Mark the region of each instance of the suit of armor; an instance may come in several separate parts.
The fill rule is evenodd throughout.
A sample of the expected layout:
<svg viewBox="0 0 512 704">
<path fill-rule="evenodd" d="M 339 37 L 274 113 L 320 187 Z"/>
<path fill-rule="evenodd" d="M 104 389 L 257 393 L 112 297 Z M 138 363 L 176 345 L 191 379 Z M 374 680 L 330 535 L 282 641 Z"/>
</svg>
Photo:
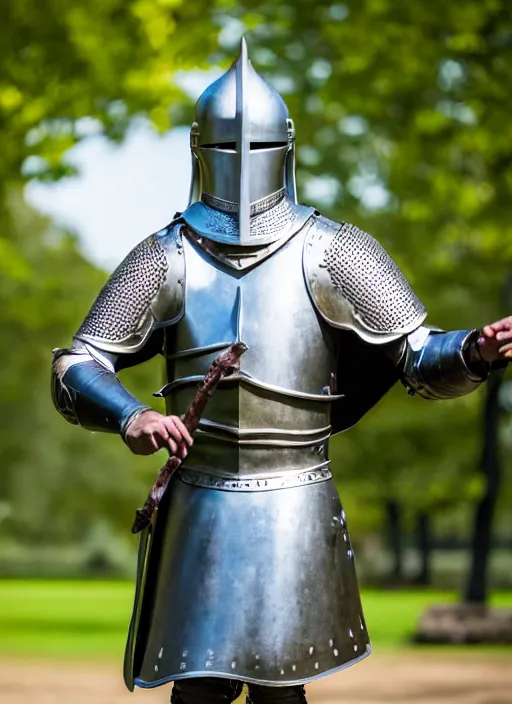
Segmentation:
<svg viewBox="0 0 512 704">
<path fill-rule="evenodd" d="M 297 204 L 294 171 L 294 129 L 283 100 L 252 68 L 243 42 L 240 57 L 199 99 L 191 135 L 193 171 L 190 205 L 165 228 L 139 244 L 110 277 L 68 349 L 55 351 L 53 371 L 53 396 L 56 407 L 69 421 L 91 429 L 125 434 L 128 427 L 146 408 L 122 386 L 115 372 L 161 353 L 166 360 L 168 382 L 161 390 L 168 414 L 183 414 L 216 354 L 238 340 L 248 344 L 238 373 L 220 382 L 196 434 L 195 444 L 140 543 L 136 595 L 125 658 L 125 680 L 129 689 L 175 682 L 174 703 L 231 701 L 246 681 L 252 702 L 305 702 L 303 684 L 356 663 L 371 652 L 360 599 L 346 517 L 331 477 L 328 444 L 330 436 L 353 426 L 399 379 L 411 393 L 431 399 L 455 398 L 475 390 L 491 370 L 478 353 L 476 329 L 448 332 L 424 327 L 426 312 L 401 272 L 377 241 L 351 224 L 332 222 L 313 209 Z"/>
</svg>

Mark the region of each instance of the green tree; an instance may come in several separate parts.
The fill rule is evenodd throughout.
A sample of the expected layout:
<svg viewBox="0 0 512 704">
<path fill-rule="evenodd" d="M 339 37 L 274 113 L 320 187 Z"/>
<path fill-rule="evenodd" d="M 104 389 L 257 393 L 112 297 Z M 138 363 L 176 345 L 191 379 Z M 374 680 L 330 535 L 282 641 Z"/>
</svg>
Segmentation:
<svg viewBox="0 0 512 704">
<path fill-rule="evenodd" d="M 42 460 L 17 431 L 28 418 L 59 450 L 59 457 L 43 459 L 45 482 L 54 486 L 40 517 L 18 517 L 31 532 L 43 514 L 47 522 L 57 504 L 68 521 L 84 522 L 106 510 L 118 527 L 126 521 L 142 483 L 131 483 L 133 458 L 119 451 L 115 438 L 97 436 L 94 441 L 64 424 L 50 409 L 45 377 L 50 347 L 65 345 L 105 277 L 81 259 L 71 238 L 58 235 L 17 202 L 20 173 L 50 179 L 70 174 L 62 158 L 68 148 L 87 135 L 92 120 L 111 139 L 120 140 L 134 116 L 146 115 L 159 131 L 191 120 L 191 108 L 178 85 L 179 72 L 229 63 L 241 33 L 247 31 L 253 63 L 283 92 L 297 127 L 299 180 L 304 196 L 333 218 L 352 221 L 374 234 L 398 261 L 429 310 L 431 322 L 449 328 L 478 326 L 496 316 L 500 281 L 512 265 L 512 240 L 508 212 L 512 186 L 511 131 L 512 8 L 506 0 L 465 0 L 449 6 L 439 0 L 350 0 L 346 2 L 245 0 L 185 3 L 180 0 L 28 0 L 6 0 L 0 32 L 0 224 L 0 270 L 4 340 L 0 344 L 7 365 L 0 370 L 0 410 L 7 423 L 0 432 L 10 500 L 18 507 L 29 486 L 36 497 L 35 465 Z M 380 503 L 392 494 L 417 511 L 469 501 L 481 489 L 474 471 L 482 394 L 444 404 L 410 400 L 399 387 L 360 426 L 335 441 L 333 451 L 344 487 L 348 481 L 352 499 L 369 510 L 353 513 L 361 528 L 376 527 Z M 144 367 L 131 373 L 135 390 L 154 388 Z M 57 493 L 72 457 L 78 466 L 68 493 Z M 24 410 L 17 400 L 28 376 L 35 382 Z M 91 511 L 74 505 L 78 486 Z M 115 499 L 113 492 L 121 484 L 126 494 Z M 107 478 L 101 468 L 115 467 Z M 21 445 L 26 459 L 16 458 Z"/>
</svg>

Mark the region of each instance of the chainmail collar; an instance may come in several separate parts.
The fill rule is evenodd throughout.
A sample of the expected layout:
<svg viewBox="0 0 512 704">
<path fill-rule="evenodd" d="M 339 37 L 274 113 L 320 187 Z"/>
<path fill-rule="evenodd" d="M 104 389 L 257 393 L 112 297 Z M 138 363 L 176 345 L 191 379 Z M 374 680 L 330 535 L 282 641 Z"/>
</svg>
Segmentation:
<svg viewBox="0 0 512 704">
<path fill-rule="evenodd" d="M 251 205 L 250 232 L 250 246 L 268 245 L 291 236 L 300 230 L 313 213 L 315 209 L 309 207 L 296 204 L 283 189 Z M 237 204 L 219 199 L 204 193 L 201 201 L 193 203 L 180 215 L 186 223 L 198 236 L 206 238 L 214 242 L 234 245 L 241 250 L 239 238 Z"/>
<path fill-rule="evenodd" d="M 253 217 L 270 209 L 279 203 L 284 199 L 286 191 L 284 187 L 278 191 L 250 204 L 250 216 Z M 202 202 L 210 208 L 227 213 L 239 213 L 239 204 L 234 202 L 228 201 L 217 197 L 207 193 L 202 193 Z"/>
</svg>

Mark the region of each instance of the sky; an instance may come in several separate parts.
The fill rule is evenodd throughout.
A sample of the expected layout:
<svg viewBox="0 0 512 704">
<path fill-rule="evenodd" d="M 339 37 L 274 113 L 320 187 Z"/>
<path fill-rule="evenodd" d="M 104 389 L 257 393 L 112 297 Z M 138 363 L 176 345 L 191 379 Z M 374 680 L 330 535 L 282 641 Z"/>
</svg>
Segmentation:
<svg viewBox="0 0 512 704">
<path fill-rule="evenodd" d="M 68 152 L 65 158 L 78 169 L 78 175 L 50 184 L 32 181 L 26 185 L 25 198 L 31 206 L 78 234 L 83 253 L 96 264 L 107 270 L 111 271 L 138 242 L 167 225 L 177 211 L 185 209 L 188 203 L 191 169 L 188 127 L 179 127 L 162 136 L 155 131 L 146 120 L 137 120 L 120 146 L 93 132 Z M 177 72 L 176 83 L 195 101 L 206 87 L 223 72 L 214 67 L 209 71 Z M 194 119 L 191 110 L 190 123 Z"/>
<path fill-rule="evenodd" d="M 110 270 L 140 241 L 153 232 L 160 230 L 172 219 L 175 212 L 187 206 L 191 171 L 188 128 L 177 128 L 160 137 L 147 123 L 141 122 L 132 128 L 123 144 L 115 145 L 101 136 L 90 137 L 68 151 L 67 160 L 78 168 L 80 174 L 49 185 L 34 181 L 27 185 L 25 195 L 28 202 L 39 211 L 50 216 L 58 223 L 70 228 L 78 233 L 84 254 L 98 265 Z"/>
</svg>

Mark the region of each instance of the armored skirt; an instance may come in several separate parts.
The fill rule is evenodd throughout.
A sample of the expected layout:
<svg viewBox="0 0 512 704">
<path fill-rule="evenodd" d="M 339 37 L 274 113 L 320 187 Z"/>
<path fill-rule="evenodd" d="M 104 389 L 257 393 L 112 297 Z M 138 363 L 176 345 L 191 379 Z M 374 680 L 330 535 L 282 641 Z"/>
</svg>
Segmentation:
<svg viewBox="0 0 512 704">
<path fill-rule="evenodd" d="M 277 686 L 308 682 L 359 661 L 371 652 L 359 596 L 353 553 L 342 507 L 332 479 L 271 491 L 226 491 L 188 484 L 179 478 L 174 481 L 154 521 L 141 538 L 136 596 L 125 659 L 125 681 L 130 690 L 136 686 L 148 688 L 186 677 L 215 676 Z"/>
</svg>

